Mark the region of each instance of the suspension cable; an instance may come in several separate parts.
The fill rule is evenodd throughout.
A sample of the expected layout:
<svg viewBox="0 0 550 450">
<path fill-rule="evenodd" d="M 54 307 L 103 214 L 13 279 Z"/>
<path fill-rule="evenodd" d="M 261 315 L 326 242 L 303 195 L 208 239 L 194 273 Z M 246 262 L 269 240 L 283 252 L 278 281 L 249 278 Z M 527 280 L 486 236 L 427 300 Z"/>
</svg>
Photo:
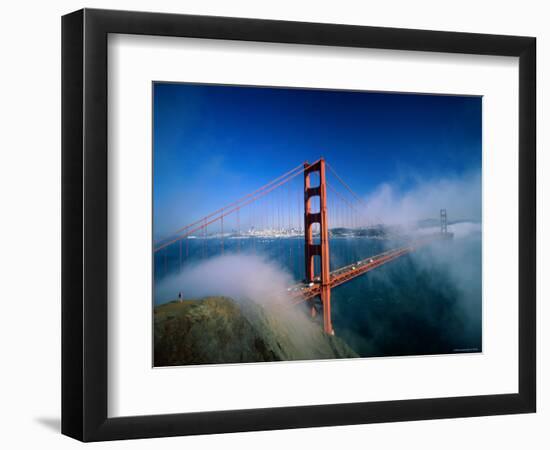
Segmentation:
<svg viewBox="0 0 550 450">
<path fill-rule="evenodd" d="M 224 207 L 219 209 L 218 212 L 223 211 L 220 215 L 210 220 L 206 220 L 216 214 L 214 212 L 194 223 L 198 225 L 189 231 L 190 226 L 186 227 L 187 231 L 183 234 L 154 248 L 155 253 L 164 248 L 182 239 L 183 239 L 197 231 L 205 228 L 209 225 L 250 204 L 263 197 L 277 188 L 283 185 L 302 173 L 303 173 L 306 168 L 302 167 L 299 171 L 291 174 L 291 175 L 275 184 L 269 183 L 270 187 L 266 189 L 259 189 L 253 192 L 257 194 L 248 194 L 248 199 L 244 203 L 240 202 L 241 203 L 234 202 L 230 205 L 237 205 L 228 210 Z M 201 226 L 197 224 L 204 222 Z M 276 178 L 281 180 L 281 177 Z"/>
<path fill-rule="evenodd" d="M 178 229 L 170 235 L 174 236 L 192 227 L 217 214 L 238 204 L 262 191 L 266 189 L 278 181 L 294 173 L 296 170 L 301 169 L 301 171 L 293 175 L 296 175 L 303 172 L 303 165 L 301 164 L 290 170 L 284 174 L 276 178 L 252 192 L 242 197 L 237 200 L 226 205 L 222 207 L 202 218 L 183 227 Z"/>
</svg>

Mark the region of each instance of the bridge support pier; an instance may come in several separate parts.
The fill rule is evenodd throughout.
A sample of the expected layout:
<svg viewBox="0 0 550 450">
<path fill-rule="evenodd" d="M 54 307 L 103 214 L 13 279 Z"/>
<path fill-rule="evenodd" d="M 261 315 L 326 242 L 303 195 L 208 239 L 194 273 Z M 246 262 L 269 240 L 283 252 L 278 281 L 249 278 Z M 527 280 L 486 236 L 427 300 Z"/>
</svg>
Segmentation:
<svg viewBox="0 0 550 450">
<path fill-rule="evenodd" d="M 331 318 L 331 304 L 330 265 L 329 250 L 328 227 L 327 198 L 326 173 L 325 160 L 323 158 L 312 164 L 304 163 L 304 214 L 305 236 L 305 265 L 306 283 L 313 283 L 319 282 L 321 285 L 321 297 L 323 312 L 324 332 L 330 335 L 334 334 Z M 320 257 L 320 262 L 321 272 L 318 280 L 316 279 L 315 272 L 315 256 Z M 312 212 L 311 201 L 312 197 L 319 197 L 319 212 Z M 319 229 L 318 243 L 314 243 L 312 225 L 319 222 Z M 319 186 L 311 187 L 311 182 L 310 175 L 317 172 L 319 175 Z"/>
</svg>

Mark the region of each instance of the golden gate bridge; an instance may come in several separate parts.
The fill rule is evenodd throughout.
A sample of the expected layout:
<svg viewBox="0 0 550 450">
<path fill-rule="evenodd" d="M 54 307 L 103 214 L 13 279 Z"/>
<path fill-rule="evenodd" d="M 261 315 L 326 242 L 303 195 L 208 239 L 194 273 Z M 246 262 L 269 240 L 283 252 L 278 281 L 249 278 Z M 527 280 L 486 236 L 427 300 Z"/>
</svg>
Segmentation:
<svg viewBox="0 0 550 450">
<path fill-rule="evenodd" d="M 304 243 L 297 248 L 304 256 L 302 278 L 300 282 L 288 288 L 288 293 L 293 304 L 309 302 L 312 316 L 317 315 L 317 307 L 314 300 L 320 298 L 325 333 L 334 335 L 331 317 L 331 290 L 374 269 L 397 259 L 435 240 L 452 238 L 452 234 L 447 231 L 447 214 L 445 209 L 440 210 L 440 232 L 409 239 L 400 246 L 360 259 L 354 253 L 331 258 L 330 240 L 334 238 L 376 234 L 383 224 L 376 218 L 368 220 L 366 204 L 324 159 L 320 159 L 312 163 L 305 162 L 246 195 L 176 230 L 169 238 L 157 241 L 154 245 L 155 265 L 161 264 L 168 273 L 168 261 L 176 260 L 179 270 L 194 259 L 190 252 L 190 242 L 200 241 L 200 258 L 206 258 L 226 252 L 256 252 L 258 240 L 272 239 L 280 241 L 283 237 L 299 238 Z M 296 255 L 292 255 L 292 247 L 286 249 L 279 245 L 279 251 L 290 251 L 288 260 L 291 267 Z M 237 240 L 231 250 L 227 246 L 228 240 Z M 348 263 L 337 265 L 347 259 Z M 243 238 L 249 243 L 246 247 Z"/>
</svg>

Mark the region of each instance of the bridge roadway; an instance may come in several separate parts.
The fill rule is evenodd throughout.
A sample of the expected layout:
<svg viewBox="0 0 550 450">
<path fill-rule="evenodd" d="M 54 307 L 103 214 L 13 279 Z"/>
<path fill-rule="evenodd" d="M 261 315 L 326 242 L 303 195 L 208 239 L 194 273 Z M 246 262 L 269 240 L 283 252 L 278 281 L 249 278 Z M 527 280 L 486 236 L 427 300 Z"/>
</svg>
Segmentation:
<svg viewBox="0 0 550 450">
<path fill-rule="evenodd" d="M 330 282 L 331 288 L 338 286 L 352 279 L 368 272 L 382 265 L 392 261 L 415 250 L 420 247 L 436 240 L 452 238 L 452 233 L 436 233 L 434 234 L 425 236 L 410 242 L 408 245 L 372 256 L 335 270 L 330 272 Z M 288 288 L 288 292 L 295 304 L 312 299 L 321 293 L 320 277 L 316 277 L 312 283 L 299 283 Z"/>
</svg>

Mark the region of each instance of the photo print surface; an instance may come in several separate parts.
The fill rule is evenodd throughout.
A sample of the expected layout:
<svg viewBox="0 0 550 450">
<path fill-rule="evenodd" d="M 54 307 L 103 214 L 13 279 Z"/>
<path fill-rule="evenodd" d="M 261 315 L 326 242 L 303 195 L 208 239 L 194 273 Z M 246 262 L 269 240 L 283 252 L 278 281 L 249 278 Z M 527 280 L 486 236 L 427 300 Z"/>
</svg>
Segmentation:
<svg viewBox="0 0 550 450">
<path fill-rule="evenodd" d="M 155 82 L 153 88 L 153 363 L 155 367 L 192 365 L 473 353 L 482 351 L 482 97 L 470 96 L 398 93 Z"/>
</svg>

